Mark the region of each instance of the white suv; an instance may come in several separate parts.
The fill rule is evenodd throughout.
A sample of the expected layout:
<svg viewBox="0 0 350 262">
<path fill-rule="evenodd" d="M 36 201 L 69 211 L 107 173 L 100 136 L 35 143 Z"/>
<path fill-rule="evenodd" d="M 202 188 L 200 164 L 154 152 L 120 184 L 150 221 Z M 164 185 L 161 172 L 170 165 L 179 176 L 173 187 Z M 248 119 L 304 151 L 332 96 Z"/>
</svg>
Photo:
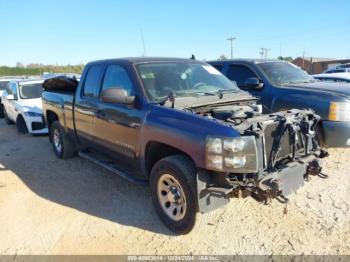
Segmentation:
<svg viewBox="0 0 350 262">
<path fill-rule="evenodd" d="M 41 134 L 45 134 L 49 132 L 43 120 L 42 115 L 42 107 L 41 94 L 43 90 L 42 86 L 43 80 L 16 80 L 9 82 L 5 91 L 2 96 L 2 102 L 4 109 L 4 117 L 7 124 L 16 123 L 17 130 L 22 133 Z"/>
</svg>

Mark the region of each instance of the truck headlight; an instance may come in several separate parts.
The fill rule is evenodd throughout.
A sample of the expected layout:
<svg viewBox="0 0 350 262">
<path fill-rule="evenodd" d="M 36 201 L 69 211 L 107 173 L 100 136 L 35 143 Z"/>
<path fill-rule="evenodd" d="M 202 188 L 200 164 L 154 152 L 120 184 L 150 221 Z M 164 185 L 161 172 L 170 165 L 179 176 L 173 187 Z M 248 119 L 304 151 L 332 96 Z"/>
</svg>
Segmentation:
<svg viewBox="0 0 350 262">
<path fill-rule="evenodd" d="M 257 151 L 256 140 L 254 136 L 245 136 L 234 138 L 230 138 L 216 137 L 208 136 L 206 143 L 206 168 L 209 170 L 234 173 L 253 173 L 258 171 L 258 155 Z"/>
<path fill-rule="evenodd" d="M 332 121 L 350 121 L 350 103 L 342 102 L 331 102 L 330 105 L 328 119 Z"/>
</svg>

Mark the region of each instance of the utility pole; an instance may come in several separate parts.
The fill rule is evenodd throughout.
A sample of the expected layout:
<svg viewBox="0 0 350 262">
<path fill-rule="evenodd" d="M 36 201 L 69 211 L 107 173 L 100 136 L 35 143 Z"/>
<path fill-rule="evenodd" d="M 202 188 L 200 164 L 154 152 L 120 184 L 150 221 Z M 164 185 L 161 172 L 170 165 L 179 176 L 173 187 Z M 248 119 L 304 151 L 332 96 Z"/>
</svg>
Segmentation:
<svg viewBox="0 0 350 262">
<path fill-rule="evenodd" d="M 303 51 L 302 62 L 302 67 L 304 70 L 305 66 L 305 50 Z"/>
<path fill-rule="evenodd" d="M 237 39 L 235 37 L 231 37 L 226 40 L 230 41 L 231 53 L 231 59 L 233 59 L 233 41 Z"/>
<path fill-rule="evenodd" d="M 262 59 L 267 59 L 267 55 L 269 50 L 268 48 L 260 48 L 260 54 Z"/>
</svg>

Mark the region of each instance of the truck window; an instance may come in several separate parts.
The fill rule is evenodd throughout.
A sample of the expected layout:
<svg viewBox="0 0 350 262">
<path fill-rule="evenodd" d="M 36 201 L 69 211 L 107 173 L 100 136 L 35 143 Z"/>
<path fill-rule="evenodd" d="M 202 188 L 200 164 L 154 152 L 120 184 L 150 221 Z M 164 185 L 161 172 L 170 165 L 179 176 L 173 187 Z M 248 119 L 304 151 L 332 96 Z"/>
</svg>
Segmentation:
<svg viewBox="0 0 350 262">
<path fill-rule="evenodd" d="M 248 78 L 253 77 L 257 77 L 255 73 L 249 68 L 245 66 L 237 65 L 230 65 L 227 75 L 227 77 L 231 80 L 236 82 L 239 87 L 243 87 L 245 86 L 245 82 Z"/>
<path fill-rule="evenodd" d="M 102 65 L 94 65 L 96 66 L 91 66 L 88 71 L 87 74 L 84 85 L 83 92 L 83 96 L 88 97 L 97 97 L 98 95 L 99 86 L 99 82 L 102 70 Z"/>
<path fill-rule="evenodd" d="M 127 72 L 123 67 L 116 65 L 109 65 L 107 68 L 104 78 L 103 82 L 102 89 L 103 90 L 110 88 L 121 88 L 126 90 L 129 96 L 134 94 L 132 84 Z"/>
<path fill-rule="evenodd" d="M 221 72 L 223 67 L 223 65 L 219 64 L 212 64 L 213 67 L 217 69 L 217 70 Z"/>
</svg>

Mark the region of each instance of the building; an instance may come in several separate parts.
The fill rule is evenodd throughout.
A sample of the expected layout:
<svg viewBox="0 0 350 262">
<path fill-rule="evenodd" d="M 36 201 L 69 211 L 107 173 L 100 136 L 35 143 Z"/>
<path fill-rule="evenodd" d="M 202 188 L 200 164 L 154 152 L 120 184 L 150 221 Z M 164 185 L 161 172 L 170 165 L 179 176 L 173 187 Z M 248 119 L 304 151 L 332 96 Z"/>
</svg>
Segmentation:
<svg viewBox="0 0 350 262">
<path fill-rule="evenodd" d="M 298 57 L 292 61 L 292 63 L 302 68 L 311 74 L 318 74 L 328 69 L 336 66 L 340 64 L 349 63 L 350 63 L 350 59 L 339 59 L 329 58 L 309 57 Z"/>
</svg>

